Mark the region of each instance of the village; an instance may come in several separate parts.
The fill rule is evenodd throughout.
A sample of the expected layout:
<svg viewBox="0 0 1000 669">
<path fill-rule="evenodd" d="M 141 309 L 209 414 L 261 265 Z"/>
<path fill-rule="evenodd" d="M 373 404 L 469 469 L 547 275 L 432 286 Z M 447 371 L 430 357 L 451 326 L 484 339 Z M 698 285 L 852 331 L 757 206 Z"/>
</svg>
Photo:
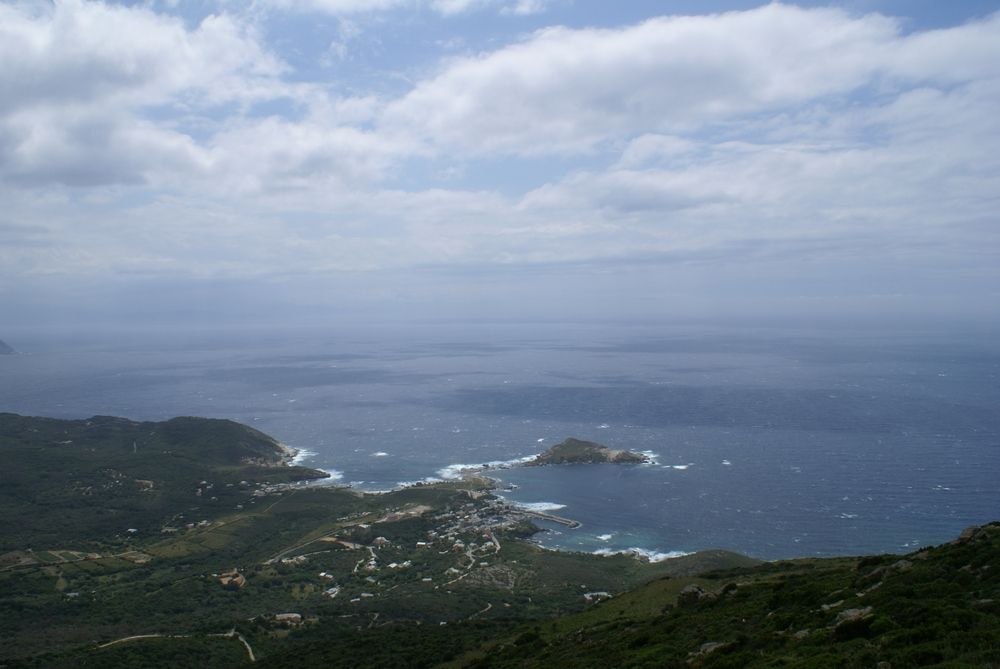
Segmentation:
<svg viewBox="0 0 1000 669">
<path fill-rule="evenodd" d="M 312 582 L 302 589 L 328 600 L 340 600 L 351 606 L 378 599 L 391 592 L 414 587 L 454 594 L 449 588 L 482 570 L 493 567 L 503 548 L 499 535 L 507 533 L 522 539 L 541 530 L 533 522 L 541 519 L 573 528 L 579 525 L 575 521 L 515 506 L 482 490 L 462 490 L 463 496 L 443 509 L 421 504 L 411 504 L 370 512 L 356 512 L 341 518 L 336 530 L 284 549 L 261 563 L 244 570 L 234 568 L 210 575 L 226 588 L 244 588 L 254 578 L 272 578 L 276 575 L 308 574 Z M 267 615 L 260 621 L 278 630 L 316 623 L 315 617 L 296 612 L 282 612 Z M 255 496 L 278 496 L 289 493 L 289 487 L 281 486 L 261 494 L 262 489 L 254 490 Z M 584 593 L 585 600 L 592 601 L 594 593 Z M 346 554 L 353 554 L 349 561 L 342 559 Z M 421 528 L 414 533 L 414 522 Z"/>
</svg>

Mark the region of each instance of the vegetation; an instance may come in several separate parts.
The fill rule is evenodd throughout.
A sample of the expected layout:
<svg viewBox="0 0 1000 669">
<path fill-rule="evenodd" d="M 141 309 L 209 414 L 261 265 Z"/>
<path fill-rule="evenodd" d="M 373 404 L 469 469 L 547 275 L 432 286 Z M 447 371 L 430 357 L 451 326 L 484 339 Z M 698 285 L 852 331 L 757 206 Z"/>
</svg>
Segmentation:
<svg viewBox="0 0 1000 669">
<path fill-rule="evenodd" d="M 525 464 L 531 466 L 554 464 L 594 464 L 599 463 L 636 464 L 648 462 L 649 458 L 643 454 L 624 450 L 615 450 L 596 443 L 572 438 L 568 438 L 562 442 L 553 446 Z"/>
<path fill-rule="evenodd" d="M 719 550 L 653 563 L 622 555 L 607 557 L 541 550 L 527 539 L 538 530 L 527 516 L 492 496 L 486 478 L 417 486 L 370 496 L 344 488 L 289 483 L 317 473 L 281 464 L 286 456 L 270 437 L 231 422 L 182 419 L 155 424 L 108 418 L 66 422 L 0 414 L 0 455 L 10 464 L 10 488 L 0 496 L 4 549 L 0 554 L 0 667 L 233 667 L 254 665 L 265 667 L 613 667 L 876 666 L 990 666 L 1000 662 L 999 524 L 968 532 L 959 541 L 906 556 L 800 560 L 764 564 Z"/>
<path fill-rule="evenodd" d="M 164 524 L 215 517 L 233 509 L 249 489 L 265 482 L 278 483 L 326 477 L 322 471 L 283 465 L 289 454 L 268 435 L 231 421 L 194 418 L 178 418 L 161 423 L 135 422 L 120 418 L 97 416 L 80 422 L 0 414 L 0 451 L 4 464 L 3 484 L 0 488 L 0 552 L 51 547 L 89 551 L 114 537 L 159 535 Z"/>
</svg>

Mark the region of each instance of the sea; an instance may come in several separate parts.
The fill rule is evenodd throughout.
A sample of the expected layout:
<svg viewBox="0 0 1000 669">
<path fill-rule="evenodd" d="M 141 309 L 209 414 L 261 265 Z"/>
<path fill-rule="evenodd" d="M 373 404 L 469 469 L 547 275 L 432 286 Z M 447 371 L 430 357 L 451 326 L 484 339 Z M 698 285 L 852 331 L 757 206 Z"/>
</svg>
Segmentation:
<svg viewBox="0 0 1000 669">
<path fill-rule="evenodd" d="M 65 418 L 113 415 L 139 420 L 160 420 L 181 415 L 229 418 L 253 426 L 300 450 L 301 463 L 331 472 L 330 482 L 372 492 L 459 476 L 463 468 L 493 463 L 503 497 L 514 503 L 581 521 L 577 529 L 546 523 L 536 540 L 546 548 L 603 553 L 632 552 L 656 560 L 705 549 L 727 549 L 763 559 L 906 552 L 953 539 L 964 527 L 1000 519 L 1000 341 L 995 332 L 921 331 L 886 333 L 872 330 L 572 323 L 438 324 L 394 326 L 277 326 L 200 330 L 3 333 L 20 354 L 0 357 L 0 411 Z M 508 466 L 571 436 L 649 454 L 654 462 L 644 465 Z"/>
</svg>

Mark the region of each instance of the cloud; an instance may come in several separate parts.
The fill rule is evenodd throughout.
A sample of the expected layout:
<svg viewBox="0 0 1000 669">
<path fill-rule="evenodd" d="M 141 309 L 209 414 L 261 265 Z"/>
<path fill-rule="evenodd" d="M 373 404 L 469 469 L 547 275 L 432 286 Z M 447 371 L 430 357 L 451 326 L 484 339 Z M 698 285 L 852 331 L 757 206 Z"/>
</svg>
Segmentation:
<svg viewBox="0 0 1000 669">
<path fill-rule="evenodd" d="M 0 6 L 0 59 L 6 64 L 0 71 L 0 175 L 34 185 L 48 182 L 78 185 L 145 182 L 152 171 L 201 171 L 207 156 L 176 124 L 153 120 L 148 112 L 160 108 L 160 116 L 210 110 L 226 103 L 243 105 L 295 92 L 279 80 L 288 67 L 261 45 L 250 29 L 225 16 L 209 16 L 193 29 L 187 29 L 180 20 L 156 14 L 148 9 L 74 0 L 62 0 L 50 6 L 19 4 Z"/>
<path fill-rule="evenodd" d="M 868 87 L 896 88 L 901 81 L 953 83 L 995 74 L 1000 57 L 1000 18 L 931 33 L 902 36 L 896 20 L 878 15 L 855 17 L 837 9 L 806 9 L 775 3 L 750 11 L 704 16 L 655 18 L 623 29 L 591 29 L 547 28 L 518 43 L 489 53 L 450 61 L 437 75 L 420 82 L 408 94 L 388 106 L 384 121 L 389 126 L 409 129 L 433 145 L 481 154 L 502 153 L 522 155 L 588 152 L 607 142 L 647 133 L 685 133 L 713 124 L 838 96 L 848 96 Z M 943 53 L 943 64 L 927 54 Z"/>
<path fill-rule="evenodd" d="M 541 13 L 547 9 L 548 3 L 546 0 L 518 0 L 511 5 L 504 7 L 500 12 L 519 16 L 523 16 Z"/>
<path fill-rule="evenodd" d="M 772 4 L 751 11 L 689 17 L 663 17 L 620 28 L 549 28 L 479 54 L 414 65 L 400 94 L 379 93 L 369 80 L 325 81 L 331 70 L 300 65 L 306 58 L 296 51 L 285 62 L 277 51 L 285 39 L 254 28 L 257 16 L 219 15 L 188 23 L 138 7 L 68 0 L 54 5 L 0 4 L 0 196 L 5 203 L 0 282 L 16 285 L 19 277 L 42 274 L 224 278 L 305 276 L 379 272 L 538 276 L 565 272 L 671 272 L 679 268 L 765 267 L 830 262 L 856 268 L 897 261 L 915 276 L 927 265 L 996 277 L 995 193 L 1000 192 L 1000 20 L 997 16 L 944 30 L 903 34 L 895 18 Z M 361 28 L 361 2 L 288 2 L 281 7 L 353 14 L 327 23 L 315 55 L 318 62 L 332 35 L 346 43 Z M 474 5 L 456 1 L 450 11 L 473 11 Z M 492 10 L 518 6 L 493 1 Z"/>
<path fill-rule="evenodd" d="M 278 9 L 311 12 L 320 12 L 338 15 L 368 13 L 388 10 L 406 4 L 409 0 L 258 0 L 259 5 Z"/>
</svg>

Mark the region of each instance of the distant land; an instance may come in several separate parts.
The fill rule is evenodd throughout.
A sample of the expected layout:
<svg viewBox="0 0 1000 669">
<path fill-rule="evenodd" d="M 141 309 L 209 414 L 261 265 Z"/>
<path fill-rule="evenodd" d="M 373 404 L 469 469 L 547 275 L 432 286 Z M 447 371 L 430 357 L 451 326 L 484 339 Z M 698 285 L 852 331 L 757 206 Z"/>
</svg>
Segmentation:
<svg viewBox="0 0 1000 669">
<path fill-rule="evenodd" d="M 0 667 L 164 667 L 296 669 L 400 666 L 469 668 L 630 667 L 713 668 L 793 666 L 832 667 L 998 666 L 1000 651 L 1000 523 L 970 528 L 955 541 L 906 554 L 762 562 L 722 550 L 709 550 L 651 563 L 626 554 L 600 555 L 544 550 L 531 542 L 539 516 L 494 496 L 494 481 L 478 476 L 373 494 L 333 485 L 308 484 L 325 473 L 291 464 L 291 451 L 264 433 L 228 420 L 188 418 L 146 423 L 104 416 L 79 421 L 0 414 L 0 450 L 4 484 L 0 488 Z M 566 462 L 634 462 L 646 456 L 569 438 L 543 454 L 555 464 Z"/>
<path fill-rule="evenodd" d="M 0 340 L 0 355 L 10 354 L 14 354 L 16 351 L 2 340 Z"/>
<path fill-rule="evenodd" d="M 650 456 L 631 451 L 611 449 L 598 443 L 576 439 L 571 437 L 553 446 L 533 459 L 526 462 L 525 466 L 535 466 L 565 464 L 594 464 L 603 463 L 626 464 L 639 464 L 651 462 Z"/>
</svg>

